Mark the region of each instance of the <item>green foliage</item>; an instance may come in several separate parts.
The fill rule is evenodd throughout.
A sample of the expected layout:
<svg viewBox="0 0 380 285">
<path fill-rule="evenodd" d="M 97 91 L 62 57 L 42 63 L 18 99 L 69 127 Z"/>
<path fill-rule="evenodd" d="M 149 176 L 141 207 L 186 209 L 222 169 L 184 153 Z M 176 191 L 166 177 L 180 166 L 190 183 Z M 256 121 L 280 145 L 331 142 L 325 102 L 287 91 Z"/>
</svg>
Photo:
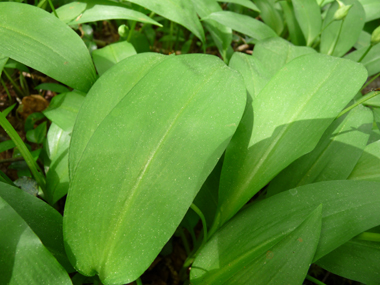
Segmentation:
<svg viewBox="0 0 380 285">
<path fill-rule="evenodd" d="M 368 284 L 378 284 L 380 231 L 380 143 L 379 139 L 380 109 L 379 92 L 374 90 L 362 97 L 361 91 L 368 77 L 380 72 L 380 58 L 377 21 L 380 17 L 378 1 L 362 0 L 325 1 L 321 0 L 264 1 L 168 0 L 90 1 L 82 0 L 78 2 L 60 1 L 42 1 L 36 6 L 5 1 L 0 2 L 0 58 L 1 84 L 10 101 L 16 96 L 26 96 L 29 89 L 53 96 L 47 109 L 33 113 L 24 121 L 25 144 L 6 116 L 17 114 L 12 106 L 0 113 L 0 124 L 10 137 L 0 143 L 0 152 L 11 152 L 10 168 L 16 169 L 19 178 L 14 181 L 0 171 L 0 284 L 125 284 L 139 279 L 159 254 L 168 256 L 176 236 L 181 238 L 187 257 L 179 274 L 180 281 L 195 284 L 304 284 L 312 263 L 338 275 Z M 59 82 L 41 82 L 29 75 L 35 70 Z M 236 52 L 252 49 L 251 53 Z"/>
</svg>

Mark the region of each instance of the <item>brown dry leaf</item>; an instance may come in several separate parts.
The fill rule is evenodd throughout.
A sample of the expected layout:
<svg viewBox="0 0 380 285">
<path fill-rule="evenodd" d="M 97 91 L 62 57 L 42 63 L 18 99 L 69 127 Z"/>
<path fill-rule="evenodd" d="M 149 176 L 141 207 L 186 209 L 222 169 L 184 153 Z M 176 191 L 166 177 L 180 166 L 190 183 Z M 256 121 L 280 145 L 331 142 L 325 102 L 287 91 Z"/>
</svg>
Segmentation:
<svg viewBox="0 0 380 285">
<path fill-rule="evenodd" d="M 22 104 L 21 108 L 17 109 L 20 115 L 24 120 L 31 114 L 36 112 L 40 112 L 44 110 L 48 107 L 49 103 L 46 99 L 39 95 L 29 95 L 31 96 L 27 96 L 22 99 Z"/>
</svg>

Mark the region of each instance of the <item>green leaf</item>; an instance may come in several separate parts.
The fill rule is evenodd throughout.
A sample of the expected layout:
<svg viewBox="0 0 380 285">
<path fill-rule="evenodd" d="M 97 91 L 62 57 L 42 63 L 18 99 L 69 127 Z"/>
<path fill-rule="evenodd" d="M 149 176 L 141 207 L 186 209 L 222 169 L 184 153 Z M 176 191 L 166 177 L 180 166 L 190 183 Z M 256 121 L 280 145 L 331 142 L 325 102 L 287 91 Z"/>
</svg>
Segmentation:
<svg viewBox="0 0 380 285">
<path fill-rule="evenodd" d="M 306 185 L 279 194 L 259 202 L 251 204 L 240 212 L 213 235 L 199 253 L 194 262 L 190 273 L 192 284 L 240 284 L 228 282 L 236 274 L 250 274 L 249 270 L 244 269 L 244 265 L 248 269 L 253 259 L 260 255 L 268 253 L 268 257 L 277 256 L 267 252 L 270 248 L 276 245 L 301 224 L 310 211 L 322 204 L 322 228 L 319 243 L 314 258 L 314 262 L 348 241 L 355 236 L 364 231 L 380 224 L 380 183 L 365 181 L 329 181 Z M 273 282 L 273 284 L 300 284 L 300 282 L 287 282 Z M 271 274 L 284 274 L 278 266 Z M 254 284 L 261 284 L 259 279 L 252 279 Z M 309 266 L 310 262 L 305 262 L 304 266 Z M 312 227 L 312 222 L 308 226 Z"/>
<path fill-rule="evenodd" d="M 67 259 L 63 244 L 62 223 L 62 216 L 54 209 L 41 200 L 29 194 L 18 188 L 0 182 L 0 197 L 6 201 L 10 205 L 38 237 L 42 243 L 53 255 L 69 273 L 74 270 Z"/>
<path fill-rule="evenodd" d="M 260 13 L 260 11 L 258 7 L 250 1 L 248 0 L 230 0 L 226 1 L 222 0 L 217 0 L 217 2 L 223 2 L 238 4 L 244 7 L 251 9 Z"/>
<path fill-rule="evenodd" d="M 96 50 L 92 51 L 92 56 L 97 70 L 100 76 L 101 75 L 115 64 L 128 57 L 136 54 L 136 49 L 129 43 L 125 41 L 111 44 L 103 48 Z"/>
<path fill-rule="evenodd" d="M 0 46 L 0 53 L 8 57 L 12 58 L 41 72 L 69 86 L 85 92 L 89 89 L 96 79 L 96 73 L 89 52 L 80 37 L 70 28 L 54 16 L 41 9 L 35 7 L 31 5 L 7 2 L 0 3 L 0 39 L 2 44 Z"/>
<path fill-rule="evenodd" d="M 351 173 L 347 179 L 354 180 L 363 180 L 376 181 L 380 181 L 380 140 L 370 144 L 366 146 L 362 155 Z"/>
<path fill-rule="evenodd" d="M 4 57 L 0 55 L 0 76 L 1 76 L 3 69 L 9 58 L 8 57 Z"/>
<path fill-rule="evenodd" d="M 111 5 L 113 3 L 109 1 L 110 5 L 103 5 L 89 2 L 86 7 L 85 11 L 72 21 L 67 24 L 72 25 L 91 22 L 99 21 L 116 19 L 120 19 L 131 20 L 145 23 L 152 24 L 162 27 L 162 25 L 144 14 L 140 12 L 124 7 Z M 103 4 L 108 4 L 107 2 Z"/>
<path fill-rule="evenodd" d="M 139 5 L 144 7 L 162 16 L 183 26 L 189 30 L 205 44 L 205 38 L 203 29 L 201 24 L 196 14 L 192 1 L 186 0 L 178 0 L 174 1 L 170 0 L 128 0 L 128 1 Z"/>
<path fill-rule="evenodd" d="M 275 1 L 273 0 L 253 0 L 253 1 L 260 10 L 261 11 L 260 15 L 264 22 L 266 24 L 272 29 L 275 31 L 277 35 L 281 35 L 284 29 L 284 22 L 280 13 L 275 7 Z"/>
<path fill-rule="evenodd" d="M 72 284 L 70 278 L 67 273 L 41 242 L 33 231 L 23 219 L 5 200 L 0 197 L 0 230 L 2 233 L 0 236 L 0 249 L 2 254 L 0 256 L 0 284 L 29 284 L 33 285 L 46 284 Z"/>
<path fill-rule="evenodd" d="M 371 39 L 371 34 L 365 31 L 361 31 L 360 35 L 357 41 L 354 46 L 355 49 L 360 49 L 364 47 L 368 47 L 370 45 Z"/>
<path fill-rule="evenodd" d="M 365 11 L 365 15 L 366 21 L 367 22 L 380 18 L 380 2 L 377 0 L 359 0 L 359 1 L 362 5 Z"/>
<path fill-rule="evenodd" d="M 318 36 L 321 30 L 322 23 L 322 19 L 320 9 L 316 1 L 312 0 L 313 1 L 307 0 L 292 0 L 295 15 L 299 25 L 304 35 L 306 40 L 307 46 L 311 46 L 312 44 Z"/>
<path fill-rule="evenodd" d="M 15 145 L 13 141 L 11 140 L 6 140 L 8 141 L 1 142 L 0 145 L 0 153 L 6 151 L 15 147 Z"/>
<path fill-rule="evenodd" d="M 140 276 L 149 266 L 172 235 L 183 218 L 197 193 L 221 156 L 237 126 L 245 106 L 246 96 L 243 80 L 237 72 L 230 69 L 216 57 L 207 55 L 166 56 L 148 53 L 130 57 L 120 62 L 103 75 L 92 88 L 80 110 L 73 133 L 69 152 L 70 186 L 66 204 L 64 220 L 64 235 L 71 261 L 82 274 L 89 275 L 98 274 L 103 283 L 108 284 L 131 282 Z"/>
<path fill-rule="evenodd" d="M 339 247 L 316 262 L 317 264 L 323 268 L 333 273 L 349 279 L 361 282 L 365 284 L 380 284 L 380 242 L 373 242 L 353 239 Z"/>
<path fill-rule="evenodd" d="M 287 24 L 288 29 L 290 38 L 292 43 L 298 46 L 302 46 L 306 45 L 305 39 L 303 35 L 302 31 L 296 19 L 293 6 L 291 2 L 283 1 L 279 2 L 283 10 L 285 20 Z"/>
<path fill-rule="evenodd" d="M 67 193 L 69 186 L 68 163 L 68 150 L 71 137 L 71 131 L 65 131 L 60 128 L 55 124 L 53 123 L 50 127 L 47 135 L 47 139 L 45 147 L 49 161 L 47 165 L 45 163 L 46 179 L 46 185 L 45 198 L 50 204 L 54 204 Z"/>
<path fill-rule="evenodd" d="M 231 50 L 232 32 L 231 28 L 225 26 L 215 21 L 210 19 L 211 20 L 204 20 L 203 23 L 206 28 L 209 32 L 219 51 L 225 61 L 228 57 L 228 50 Z M 214 12 L 222 11 L 220 5 L 214 0 L 193 0 L 193 4 L 196 11 L 198 15 L 202 18 L 207 16 Z"/>
<path fill-rule="evenodd" d="M 55 96 L 52 100 L 48 108 L 43 111 L 43 114 L 50 120 L 61 128 L 66 131 L 71 131 L 74 125 L 77 114 L 85 98 L 83 93 L 75 91 L 66 93 Z"/>
<path fill-rule="evenodd" d="M 333 122 L 323 135 L 321 139 L 313 151 L 301 157 L 295 161 L 275 177 L 267 188 L 267 193 L 271 196 L 280 192 L 303 185 L 321 181 L 336 180 L 344 180 L 349 176 L 363 152 L 368 140 L 372 126 L 373 116 L 370 109 L 359 105 L 358 107 L 354 109 L 345 117 L 341 117 Z"/>
<path fill-rule="evenodd" d="M 363 7 L 358 0 L 342 0 L 343 3 L 347 5 L 353 5 L 344 19 L 339 21 L 333 21 L 333 17 L 339 6 L 337 1 L 331 5 L 323 22 L 320 48 L 320 52 L 326 54 L 340 57 L 346 54 L 354 45 L 358 39 L 365 23 L 365 13 Z"/>
<path fill-rule="evenodd" d="M 277 37 L 277 35 L 271 28 L 260 21 L 246 15 L 243 15 L 228 11 L 221 11 L 212 13 L 201 20 L 213 20 L 232 29 L 236 31 L 247 35 L 258 41 L 268 38 Z"/>
<path fill-rule="evenodd" d="M 33 89 L 38 90 L 49 90 L 53 92 L 60 93 L 66 93 L 71 91 L 66 87 L 59 84 L 53 83 L 43 83 L 41 84 L 40 84 Z"/>
<path fill-rule="evenodd" d="M 86 9 L 87 5 L 86 3 L 80 2 L 72 2 L 65 5 L 60 6 L 56 11 L 57 14 L 59 19 L 60 20 L 67 24 L 68 23 L 75 19 Z"/>
<path fill-rule="evenodd" d="M 261 91 L 246 110 L 238 129 L 226 151 L 219 192 L 219 216 L 216 221 L 222 224 L 232 217 L 242 206 L 283 169 L 299 157 L 309 152 L 314 148 L 324 132 L 334 119 L 353 97 L 365 81 L 367 76 L 365 69 L 359 64 L 349 61 L 318 54 L 311 54 L 296 58 L 284 66 Z"/>
<path fill-rule="evenodd" d="M 380 72 L 380 43 L 371 48 L 371 49 L 367 54 L 362 60 L 361 63 L 367 68 L 369 76 L 371 76 Z M 345 58 L 357 61 L 362 57 L 368 48 L 368 46 L 366 46 L 348 54 Z"/>
<path fill-rule="evenodd" d="M 45 138 L 47 131 L 47 122 L 45 121 L 32 130 L 30 130 L 26 133 L 26 137 L 28 141 L 34 143 L 41 144 Z"/>
</svg>

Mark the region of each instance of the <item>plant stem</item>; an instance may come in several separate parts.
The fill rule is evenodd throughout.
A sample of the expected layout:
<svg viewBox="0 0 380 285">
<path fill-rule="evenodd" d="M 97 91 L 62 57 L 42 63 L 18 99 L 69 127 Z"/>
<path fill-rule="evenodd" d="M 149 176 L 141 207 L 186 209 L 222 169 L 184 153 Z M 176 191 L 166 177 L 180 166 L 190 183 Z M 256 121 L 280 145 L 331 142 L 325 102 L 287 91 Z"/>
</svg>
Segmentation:
<svg viewBox="0 0 380 285">
<path fill-rule="evenodd" d="M 2 81 L 4 80 L 0 78 L 1 83 L 4 89 L 7 94 L 9 101 L 12 102 L 12 99 L 8 89 L 6 86 L 4 81 Z"/>
<path fill-rule="evenodd" d="M 138 278 L 136 281 L 136 285 L 143 285 L 142 280 L 141 282 L 141 278 Z"/>
<path fill-rule="evenodd" d="M 309 275 L 307 275 L 306 278 L 307 279 L 310 281 L 311 281 L 318 285 L 326 285 L 326 284 L 313 277 Z"/>
<path fill-rule="evenodd" d="M 0 124 L 4 129 L 18 148 L 24 159 L 31 171 L 35 179 L 43 191 L 45 190 L 46 181 L 44 176 L 43 176 L 42 172 L 37 164 L 34 160 L 31 154 L 22 140 L 15 130 L 6 118 L 3 113 L 0 112 Z"/>
<path fill-rule="evenodd" d="M 6 76 L 13 86 L 18 93 L 23 96 L 24 94 L 24 92 L 20 89 L 16 83 L 11 77 L 5 69 L 3 71 Z"/>
<path fill-rule="evenodd" d="M 180 232 L 180 236 L 185 248 L 186 254 L 189 255 L 190 255 L 191 251 L 190 250 L 189 244 L 183 230 L 181 228 Z"/>
<path fill-rule="evenodd" d="M 52 0 L 48 0 L 50 6 L 54 14 L 57 18 L 59 18 L 53 5 L 51 1 Z"/>
<path fill-rule="evenodd" d="M 169 40 L 169 47 L 168 45 L 169 55 L 172 51 L 172 48 L 173 44 L 172 37 L 173 35 L 174 25 L 173 21 L 170 21 L 170 25 Z"/>
<path fill-rule="evenodd" d="M 360 91 L 361 91 L 374 81 L 374 80 L 380 76 L 380 73 L 377 74 L 372 78 L 362 87 Z"/>
<path fill-rule="evenodd" d="M 129 42 L 132 36 L 136 25 L 136 21 L 131 21 L 131 25 L 130 29 L 127 39 L 128 43 Z"/>
<path fill-rule="evenodd" d="M 343 19 L 340 26 L 339 30 L 338 35 L 334 43 L 334 46 L 331 53 L 329 53 L 329 55 L 333 55 L 334 52 L 337 45 L 337 43 L 339 39 L 343 25 L 345 18 L 343 18 Z"/>
<path fill-rule="evenodd" d="M 22 157 L 15 157 L 11 158 L 0 160 L 0 164 L 12 162 L 22 161 L 25 159 Z"/>
<path fill-rule="evenodd" d="M 368 53 L 371 49 L 373 46 L 371 43 L 370 45 L 365 52 L 358 61 L 360 63 Z"/>
<path fill-rule="evenodd" d="M 201 246 L 202 247 L 207 241 L 207 227 L 205 218 L 203 214 L 199 208 L 193 203 L 192 203 L 190 207 L 193 210 L 197 213 L 201 220 L 202 221 L 203 229 L 204 234 L 203 239 Z"/>
<path fill-rule="evenodd" d="M 355 237 L 356 240 L 371 241 L 376 242 L 380 242 L 380 234 L 378 233 L 366 232 L 364 232 Z"/>
<path fill-rule="evenodd" d="M 373 91 L 364 96 L 353 104 L 345 109 L 341 112 L 340 112 L 336 118 L 338 118 L 340 117 L 357 106 L 374 97 L 375 97 L 380 94 L 380 91 L 374 92 L 376 91 Z"/>
</svg>

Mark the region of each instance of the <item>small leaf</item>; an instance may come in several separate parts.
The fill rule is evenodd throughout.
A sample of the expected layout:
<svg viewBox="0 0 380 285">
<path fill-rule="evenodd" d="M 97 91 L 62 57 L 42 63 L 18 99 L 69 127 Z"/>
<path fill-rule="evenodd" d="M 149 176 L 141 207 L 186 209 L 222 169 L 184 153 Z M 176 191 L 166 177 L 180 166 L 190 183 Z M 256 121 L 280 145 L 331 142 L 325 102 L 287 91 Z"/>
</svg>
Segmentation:
<svg viewBox="0 0 380 285">
<path fill-rule="evenodd" d="M 2 44 L 0 46 L 0 53 L 8 57 L 12 58 L 41 72 L 69 86 L 85 92 L 89 89 L 96 79 L 96 73 L 88 51 L 80 37 L 70 28 L 54 16 L 41 9 L 31 5 L 8 2 L 2 2 L 0 5 L 0 39 Z M 29 19 L 35 19 L 31 22 Z"/>
<path fill-rule="evenodd" d="M 32 130 L 30 130 L 26 133 L 26 137 L 28 141 L 34 143 L 41 144 L 45 138 L 47 130 L 47 122 L 45 121 Z"/>
<path fill-rule="evenodd" d="M 211 19 L 230 28 L 239 32 L 247 35 L 258 41 L 263 40 L 267 38 L 277 37 L 277 35 L 271 28 L 260 21 L 246 15 L 243 15 L 228 11 L 222 11 L 218 12 L 215 12 L 201 19 L 203 20 L 207 20 Z"/>
<path fill-rule="evenodd" d="M 79 110 L 84 100 L 84 94 L 80 92 L 74 91 L 72 92 L 66 93 L 55 96 L 52 100 L 49 106 L 43 113 L 46 117 L 61 128 L 66 131 L 71 131 L 73 127 Z"/>
<path fill-rule="evenodd" d="M 6 140 L 8 141 L 1 142 L 0 145 L 0 153 L 6 151 L 15 147 L 15 145 L 13 141 L 11 140 Z"/>
<path fill-rule="evenodd" d="M 53 83 L 43 83 L 41 84 L 40 84 L 33 89 L 38 90 L 49 90 L 53 92 L 60 93 L 66 93 L 71 91 L 66 87 L 59 84 Z"/>
<path fill-rule="evenodd" d="M 92 51 L 92 56 L 97 70 L 100 76 L 101 75 L 115 64 L 128 57 L 136 54 L 136 49 L 129 43 L 125 41 L 111 44 L 103 48 Z"/>
</svg>

